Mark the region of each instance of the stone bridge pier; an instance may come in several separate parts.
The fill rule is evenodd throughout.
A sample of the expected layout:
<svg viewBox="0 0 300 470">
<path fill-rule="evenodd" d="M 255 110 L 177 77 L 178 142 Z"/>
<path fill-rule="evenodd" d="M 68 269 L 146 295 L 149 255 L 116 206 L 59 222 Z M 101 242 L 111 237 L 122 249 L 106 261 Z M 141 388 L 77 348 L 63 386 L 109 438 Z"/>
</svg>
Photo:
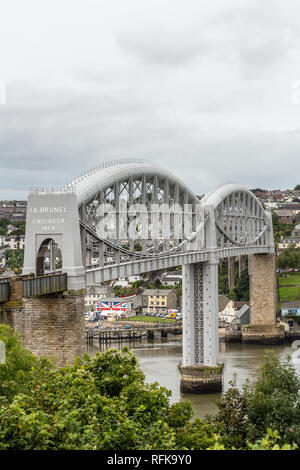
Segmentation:
<svg viewBox="0 0 300 470">
<path fill-rule="evenodd" d="M 267 254 L 257 254 L 249 256 L 250 293 L 251 324 L 243 326 L 242 331 L 242 341 L 246 343 L 261 344 L 282 344 L 284 341 L 284 330 L 282 326 L 276 324 L 277 295 L 276 268 L 276 260 L 274 252 Z"/>
<path fill-rule="evenodd" d="M 0 303 L 0 323 L 8 324 L 18 332 L 25 347 L 31 350 L 36 356 L 40 357 L 45 356 L 53 359 L 57 367 L 65 366 L 67 364 L 72 364 L 76 356 L 80 356 L 84 353 L 85 341 L 84 291 L 65 291 L 45 295 L 28 297 L 22 296 L 22 279 L 10 280 L 10 297 L 8 301 L 4 303 Z"/>
</svg>

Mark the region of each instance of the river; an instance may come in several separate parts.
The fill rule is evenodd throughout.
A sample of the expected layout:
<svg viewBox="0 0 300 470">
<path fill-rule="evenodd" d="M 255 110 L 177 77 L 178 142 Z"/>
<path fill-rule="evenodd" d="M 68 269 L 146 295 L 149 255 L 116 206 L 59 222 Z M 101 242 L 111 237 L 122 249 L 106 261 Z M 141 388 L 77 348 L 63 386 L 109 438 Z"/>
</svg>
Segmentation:
<svg viewBox="0 0 300 470">
<path fill-rule="evenodd" d="M 125 346 L 129 347 L 140 361 L 140 365 L 145 375 L 146 381 L 150 383 L 156 381 L 162 386 L 166 387 L 172 391 L 172 396 L 171 401 L 188 400 L 192 403 L 195 415 L 199 417 L 203 417 L 207 414 L 215 413 L 217 409 L 215 403 L 216 399 L 221 395 L 184 395 L 180 393 L 180 375 L 177 367 L 181 360 L 182 354 L 182 345 L 181 341 L 171 341 L 163 340 L 152 342 L 144 341 L 133 343 L 112 343 L 111 346 L 120 349 Z M 292 354 L 291 345 L 273 346 L 248 345 L 236 343 L 234 344 L 227 344 L 220 342 L 220 362 L 224 363 L 223 389 L 227 390 L 230 382 L 236 373 L 236 379 L 239 389 L 248 378 L 252 382 L 257 376 L 264 357 L 265 351 L 272 350 L 282 361 L 288 354 Z M 86 351 L 92 355 L 99 351 L 99 345 L 95 344 L 92 348 Z M 103 343 L 100 350 L 104 350 L 106 347 Z M 298 372 L 300 372 L 300 366 L 296 365 Z"/>
</svg>

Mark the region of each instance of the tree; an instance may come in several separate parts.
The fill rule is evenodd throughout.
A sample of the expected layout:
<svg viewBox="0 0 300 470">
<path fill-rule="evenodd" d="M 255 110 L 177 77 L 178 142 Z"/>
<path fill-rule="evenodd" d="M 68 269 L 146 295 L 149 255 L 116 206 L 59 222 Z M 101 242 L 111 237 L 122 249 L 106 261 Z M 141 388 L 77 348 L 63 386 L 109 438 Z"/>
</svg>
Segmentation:
<svg viewBox="0 0 300 470">
<path fill-rule="evenodd" d="M 249 279 L 248 268 L 245 268 L 241 273 L 240 277 L 237 280 L 236 286 L 234 287 L 233 292 L 233 300 L 239 301 L 243 300 L 247 301 L 250 297 L 249 290 Z"/>
<path fill-rule="evenodd" d="M 17 272 L 21 270 L 23 266 L 24 258 L 24 251 L 23 249 L 21 250 L 6 250 L 5 253 L 6 258 L 8 267 L 16 271 Z"/>
<path fill-rule="evenodd" d="M 10 223 L 9 219 L 5 218 L 0 218 L 0 227 L 5 228 L 6 230 L 6 228 L 9 224 Z"/>
<path fill-rule="evenodd" d="M 260 192 L 262 192 L 260 193 L 267 191 L 265 189 L 259 188 L 256 188 L 249 190 L 254 193 L 254 194 Z"/>
<path fill-rule="evenodd" d="M 275 357 L 266 358 L 259 378 L 252 388 L 247 383 L 240 392 L 234 383 L 218 402 L 219 413 L 202 420 L 191 421 L 193 414 L 191 404 L 181 402 L 170 404 L 171 392 L 155 383 L 147 384 L 134 354 L 125 347 L 121 352 L 111 348 L 91 358 L 87 355 L 76 360 L 74 365 L 56 369 L 48 359 L 38 359 L 25 348 L 9 326 L 0 325 L 0 338 L 6 345 L 6 364 L 0 364 L 0 450 L 72 450 L 177 450 L 210 449 L 214 450 L 237 449 L 293 449 L 300 444 L 300 432 L 299 379 L 290 361 L 282 364 Z"/>
<path fill-rule="evenodd" d="M 192 417 L 192 409 L 189 403 L 169 404 L 171 392 L 157 384 L 145 384 L 145 378 L 133 353 L 126 348 L 121 351 L 110 349 L 92 358 L 86 355 L 82 360 L 78 358 L 74 366 L 57 369 L 51 368 L 48 361 L 38 360 L 30 352 L 26 351 L 9 327 L 0 327 L 0 338 L 5 340 L 8 350 L 7 363 L 0 366 L 1 379 L 0 400 L 0 449 L 83 449 L 113 450 L 126 449 L 168 449 L 177 448 L 176 436 L 181 434 L 180 430 L 186 426 Z"/>
<path fill-rule="evenodd" d="M 275 243 L 278 244 L 281 238 L 284 237 L 290 236 L 293 229 L 294 229 L 294 225 L 293 224 L 289 224 L 279 223 L 279 218 L 273 211 L 272 216 L 273 229 L 274 239 Z"/>
<path fill-rule="evenodd" d="M 278 433 L 271 433 L 280 446 L 288 444 L 292 447 L 295 443 L 299 448 L 300 442 L 300 399 L 299 394 L 300 380 L 290 358 L 282 363 L 272 354 L 266 355 L 259 377 L 251 387 L 247 382 L 240 392 L 233 381 L 229 389 L 218 402 L 219 413 L 211 418 L 211 422 L 224 428 L 226 436 L 223 441 L 226 447 L 244 448 L 246 442 L 251 449 L 256 447 L 248 444 L 256 442 L 259 447 L 263 446 L 262 442 L 267 434 L 270 438 L 270 429 Z"/>
<path fill-rule="evenodd" d="M 297 246 L 293 245 L 281 252 L 277 259 L 277 264 L 278 268 L 282 269 L 295 268 L 300 267 L 300 248 L 296 248 L 296 247 Z"/>
<path fill-rule="evenodd" d="M 157 289 L 161 288 L 161 282 L 159 278 L 156 278 L 152 283 L 151 281 L 150 287 L 153 289 Z"/>
<path fill-rule="evenodd" d="M 297 184 L 294 189 L 295 191 L 299 191 L 300 189 L 300 184 Z"/>
<path fill-rule="evenodd" d="M 218 284 L 219 294 L 223 294 L 228 293 L 228 271 L 227 262 L 220 261 L 220 266 L 218 278 Z"/>
</svg>

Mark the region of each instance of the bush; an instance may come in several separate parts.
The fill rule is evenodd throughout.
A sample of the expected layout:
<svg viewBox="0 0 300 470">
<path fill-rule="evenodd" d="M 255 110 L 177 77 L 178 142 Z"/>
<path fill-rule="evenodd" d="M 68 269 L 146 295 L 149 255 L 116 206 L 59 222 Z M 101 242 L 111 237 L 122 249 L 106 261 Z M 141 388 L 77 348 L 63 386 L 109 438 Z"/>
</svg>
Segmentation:
<svg viewBox="0 0 300 470">
<path fill-rule="evenodd" d="M 219 450 L 232 449 L 293 449 L 300 445 L 300 430 L 299 379 L 290 361 L 281 364 L 273 355 L 266 358 L 259 378 L 252 388 L 247 383 L 242 391 L 238 391 L 234 382 L 218 403 L 219 410 L 218 415 L 191 421 L 193 413 L 190 403 L 170 403 L 171 392 L 155 383 L 147 384 L 134 354 L 125 348 L 120 352 L 110 349 L 91 358 L 86 354 L 82 360 L 78 358 L 73 366 L 55 369 L 47 359 L 38 359 L 23 347 L 19 339 L 8 326 L 0 325 L 0 340 L 5 342 L 7 353 L 6 364 L 0 364 L 0 450 L 55 449 L 101 450 L 178 449 L 215 449 Z"/>
</svg>

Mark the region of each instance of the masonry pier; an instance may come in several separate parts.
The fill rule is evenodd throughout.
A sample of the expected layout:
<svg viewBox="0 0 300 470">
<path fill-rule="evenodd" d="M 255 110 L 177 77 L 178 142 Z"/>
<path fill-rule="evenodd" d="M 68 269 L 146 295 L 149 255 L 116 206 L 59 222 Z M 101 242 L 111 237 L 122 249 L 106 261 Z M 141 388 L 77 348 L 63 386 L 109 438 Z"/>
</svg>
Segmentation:
<svg viewBox="0 0 300 470">
<path fill-rule="evenodd" d="M 276 325 L 276 306 L 277 300 L 276 277 L 276 264 L 274 252 L 267 254 L 257 254 L 249 256 L 250 290 L 251 324 L 242 327 L 242 340 L 244 343 L 257 344 L 284 344 L 284 328 L 280 325 Z"/>
<path fill-rule="evenodd" d="M 84 291 L 64 291 L 32 296 L 24 297 L 23 279 L 18 278 L 10 280 L 10 297 L 8 301 L 4 303 L 0 303 L 0 323 L 6 323 L 20 333 L 20 337 L 25 347 L 29 349 L 39 357 L 45 356 L 53 359 L 58 367 L 73 363 L 75 357 L 83 354 L 85 346 Z M 31 283 L 38 282 L 41 278 L 35 278 L 30 280 Z"/>
</svg>

